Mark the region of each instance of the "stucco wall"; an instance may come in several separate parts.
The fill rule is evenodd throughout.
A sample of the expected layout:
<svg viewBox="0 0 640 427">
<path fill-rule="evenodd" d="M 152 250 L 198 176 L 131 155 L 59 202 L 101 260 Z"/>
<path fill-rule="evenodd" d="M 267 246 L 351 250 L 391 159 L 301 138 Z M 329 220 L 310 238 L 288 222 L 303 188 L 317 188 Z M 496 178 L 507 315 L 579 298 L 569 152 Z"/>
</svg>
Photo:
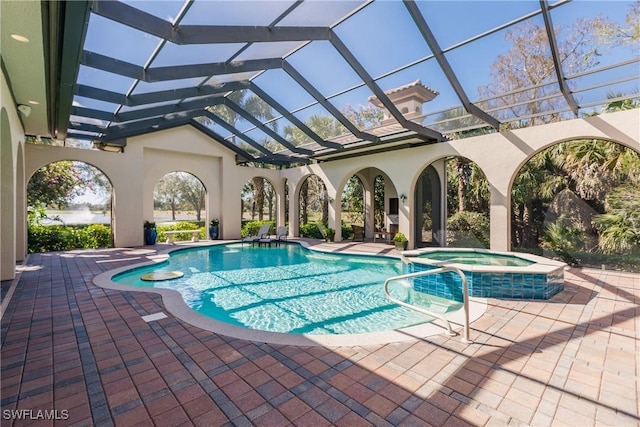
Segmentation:
<svg viewBox="0 0 640 427">
<path fill-rule="evenodd" d="M 116 246 L 134 246 L 143 244 L 142 222 L 153 217 L 153 187 L 164 174 L 178 170 L 192 173 L 200 179 L 207 190 L 207 221 L 215 217 L 220 219 L 222 238 L 233 239 L 240 237 L 241 216 L 240 199 L 243 185 L 254 176 L 264 176 L 276 187 L 278 202 L 284 199 L 284 180 L 289 184 L 290 206 L 278 205 L 278 222 L 283 222 L 285 209 L 289 209 L 290 233 L 297 229 L 297 194 L 304 179 L 311 174 L 317 174 L 326 185 L 331 201 L 329 216 L 331 226 L 339 230 L 341 193 L 347 180 L 356 173 L 372 178 L 372 167 L 384 173 L 395 191 L 386 197 L 403 194 L 409 198 L 400 204 L 399 230 L 412 237 L 415 231 L 411 211 L 413 204 L 412 196 L 421 171 L 435 161 L 450 156 L 463 156 L 477 163 L 489 180 L 491 191 L 491 248 L 506 251 L 510 245 L 510 189 L 517 170 L 534 154 L 554 143 L 579 138 L 600 138 L 619 142 L 640 152 L 640 128 L 636 111 L 621 112 L 497 134 L 486 135 L 438 144 L 373 154 L 283 170 L 252 168 L 235 165 L 235 155 L 190 126 L 156 132 L 129 139 L 124 153 L 112 153 L 56 147 L 27 145 L 25 172 L 27 178 L 41 166 L 56 160 L 76 160 L 88 162 L 103 171 L 111 181 L 114 191 L 114 236 Z"/>
<path fill-rule="evenodd" d="M 16 184 L 23 181 L 23 177 L 17 176 L 23 172 L 22 166 L 23 162 L 21 147 L 24 143 L 24 131 L 9 87 L 3 71 L 0 75 L 0 280 L 9 280 L 15 278 L 15 266 L 17 261 L 23 259 L 25 255 L 24 241 L 25 237 L 25 230 L 18 236 L 17 229 L 24 230 L 22 223 L 25 219 L 24 202 L 16 195 L 20 194 Z"/>
</svg>

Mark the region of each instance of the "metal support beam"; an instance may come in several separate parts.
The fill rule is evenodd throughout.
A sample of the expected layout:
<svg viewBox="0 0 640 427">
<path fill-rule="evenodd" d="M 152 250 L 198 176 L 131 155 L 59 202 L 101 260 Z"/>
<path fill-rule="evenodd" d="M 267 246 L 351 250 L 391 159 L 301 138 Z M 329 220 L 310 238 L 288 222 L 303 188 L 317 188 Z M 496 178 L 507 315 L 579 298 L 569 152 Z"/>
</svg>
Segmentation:
<svg viewBox="0 0 640 427">
<path fill-rule="evenodd" d="M 59 14 L 58 34 L 61 39 L 58 43 L 62 48 L 59 60 L 59 72 L 58 77 L 56 98 L 49 101 L 53 120 L 51 133 L 55 138 L 65 139 L 73 98 L 74 85 L 76 84 L 79 68 L 78 64 L 81 56 L 89 18 L 91 1 L 82 0 L 70 2 L 65 2 L 60 5 Z M 56 62 L 57 58 L 52 60 Z"/>
<path fill-rule="evenodd" d="M 215 114 L 207 110 L 204 111 L 204 116 L 210 119 L 233 134 L 235 138 L 239 138 L 241 139 L 265 155 L 270 156 L 274 154 L 271 151 L 264 147 L 256 141 L 246 135 L 243 134 L 237 129 Z"/>
<path fill-rule="evenodd" d="M 115 121 L 120 122 L 126 122 L 133 121 L 155 116 L 165 116 L 178 114 L 195 110 L 200 110 L 206 107 L 221 104 L 224 98 L 220 96 L 213 96 L 181 103 L 180 105 L 172 104 L 148 108 L 134 110 L 126 112 L 122 112 L 115 115 Z"/>
<path fill-rule="evenodd" d="M 282 62 L 281 58 L 272 58 L 230 62 L 185 65 L 144 69 L 144 67 L 122 61 L 90 51 L 83 51 L 81 64 L 87 66 L 142 81 L 151 82 L 221 75 L 281 68 Z"/>
<path fill-rule="evenodd" d="M 347 130 L 360 139 L 379 143 L 380 139 L 374 135 L 361 131 L 354 125 L 336 108 L 309 82 L 291 65 L 285 60 L 282 65 L 282 68 L 304 89 L 321 105 L 341 123 Z"/>
<path fill-rule="evenodd" d="M 72 107 L 72 114 L 111 122 L 124 123 L 154 117 L 162 116 L 167 120 L 171 120 L 166 116 L 188 112 L 194 110 L 202 109 L 208 106 L 217 105 L 223 102 L 223 97 L 211 97 L 198 99 L 177 105 L 173 104 L 141 109 L 115 114 L 93 109 L 81 107 Z"/>
<path fill-rule="evenodd" d="M 259 159 L 236 145 L 231 143 L 223 138 L 222 136 L 196 120 L 191 119 L 190 123 L 193 127 L 211 138 L 228 149 L 240 155 L 245 157 L 251 161 L 260 161 Z"/>
<path fill-rule="evenodd" d="M 79 96 L 102 101 L 115 104 L 128 105 L 128 98 L 124 94 L 80 84 L 77 84 L 75 94 Z"/>
<path fill-rule="evenodd" d="M 224 98 L 224 104 L 273 139 L 278 143 L 295 153 L 307 155 L 312 155 L 315 153 L 311 150 L 305 149 L 297 147 L 282 137 L 270 128 L 266 126 L 238 105 L 228 98 Z"/>
<path fill-rule="evenodd" d="M 423 15 L 414 1 L 404 0 L 405 5 L 421 34 L 431 50 L 435 58 L 465 109 L 468 113 L 473 115 L 492 126 L 494 129 L 499 130 L 500 126 L 500 122 L 495 118 L 478 107 L 470 101 L 452 68 L 445 56 Z"/>
<path fill-rule="evenodd" d="M 339 38 L 336 33 L 332 31 L 330 42 L 338 52 L 363 81 L 367 86 L 382 103 L 390 113 L 402 126 L 427 138 L 442 141 L 446 139 L 441 133 L 423 126 L 419 124 L 406 119 L 366 70 Z"/>
<path fill-rule="evenodd" d="M 92 10 L 95 14 L 179 45 L 225 43 L 275 42 L 325 40 L 329 39 L 329 29 L 325 27 L 254 26 L 202 25 L 173 25 L 165 20 L 124 3 L 110 0 L 95 0 Z"/>
<path fill-rule="evenodd" d="M 132 107 L 169 101 L 208 96 L 215 94 L 223 94 L 230 91 L 246 89 L 251 83 L 247 80 L 230 82 L 215 86 L 206 85 L 204 86 L 173 89 L 163 91 L 151 92 L 134 95 L 126 96 L 122 94 L 85 85 L 78 84 L 76 88 L 76 95 L 84 97 L 122 105 L 128 107 Z"/>
<path fill-rule="evenodd" d="M 541 9 L 552 57 L 557 80 L 561 91 L 565 99 L 575 116 L 578 117 L 578 105 L 568 85 L 562 69 L 561 59 L 558 50 L 554 29 L 548 4 L 546 0 L 539 0 Z"/>
<path fill-rule="evenodd" d="M 297 127 L 312 140 L 320 145 L 325 147 L 339 150 L 342 149 L 342 145 L 334 142 L 324 140 L 299 119 L 288 111 L 287 109 L 270 96 L 256 85 L 255 83 L 251 82 L 249 89 L 257 95 L 268 104 L 277 111 L 284 117 Z"/>
<path fill-rule="evenodd" d="M 182 113 L 172 119 L 168 120 L 163 117 L 155 117 L 137 121 L 117 124 L 112 124 L 108 127 L 102 130 L 104 140 L 123 137 L 127 137 L 161 129 L 174 127 L 186 124 L 191 118 L 202 114 L 201 111 L 194 110 Z M 84 130 L 89 130 L 88 127 L 94 125 L 82 124 L 75 126 L 71 123 L 69 129 Z"/>
</svg>

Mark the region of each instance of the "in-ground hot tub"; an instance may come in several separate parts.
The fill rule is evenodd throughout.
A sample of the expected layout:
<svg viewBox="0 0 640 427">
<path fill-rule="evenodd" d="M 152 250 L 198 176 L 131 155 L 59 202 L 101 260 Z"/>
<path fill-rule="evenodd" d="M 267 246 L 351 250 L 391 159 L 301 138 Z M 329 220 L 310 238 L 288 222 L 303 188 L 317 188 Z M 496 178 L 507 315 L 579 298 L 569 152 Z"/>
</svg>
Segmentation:
<svg viewBox="0 0 640 427">
<path fill-rule="evenodd" d="M 548 299 L 564 289 L 564 273 L 565 263 L 530 254 L 492 251 L 481 249 L 444 248 L 425 248 L 416 250 L 403 252 L 406 272 L 410 273 L 434 269 L 444 266 L 453 266 L 463 271 L 468 282 L 470 296 L 477 297 L 530 299 Z M 462 288 L 459 276 L 453 273 L 446 273 L 415 278 L 413 286 L 415 290 L 462 302 Z"/>
</svg>

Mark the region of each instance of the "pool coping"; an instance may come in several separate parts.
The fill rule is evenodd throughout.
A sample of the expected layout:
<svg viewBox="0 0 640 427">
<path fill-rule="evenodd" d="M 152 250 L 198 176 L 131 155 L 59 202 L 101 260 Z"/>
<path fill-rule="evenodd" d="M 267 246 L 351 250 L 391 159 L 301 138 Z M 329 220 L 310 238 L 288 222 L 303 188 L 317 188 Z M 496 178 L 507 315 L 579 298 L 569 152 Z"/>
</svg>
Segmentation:
<svg viewBox="0 0 640 427">
<path fill-rule="evenodd" d="M 439 267 L 444 266 L 453 266 L 468 272 L 482 273 L 486 272 L 495 273 L 516 273 L 539 274 L 551 274 L 559 270 L 563 271 L 567 267 L 566 263 L 546 258 L 532 254 L 516 252 L 497 251 L 478 248 L 464 248 L 439 247 L 435 248 L 423 248 L 412 250 L 402 252 L 402 257 L 408 261 L 413 263 L 430 265 Z M 420 258 L 419 256 L 435 251 L 442 252 L 474 252 L 500 255 L 520 258 L 535 263 L 527 266 L 509 266 L 466 264 L 454 263 L 444 260 L 435 260 L 428 258 Z"/>
<path fill-rule="evenodd" d="M 329 347 L 375 345 L 416 340 L 442 334 L 447 330 L 440 320 L 396 330 L 354 334 L 328 335 L 315 335 L 293 334 L 255 330 L 218 321 L 198 313 L 188 306 L 178 291 L 164 288 L 143 288 L 115 283 L 111 279 L 116 275 L 137 268 L 161 263 L 169 258 L 171 252 L 192 248 L 199 248 L 234 243 L 242 243 L 238 240 L 227 241 L 210 241 L 194 243 L 179 244 L 160 251 L 155 255 L 149 256 L 150 261 L 117 268 L 104 272 L 94 277 L 93 283 L 102 288 L 126 292 L 149 292 L 159 294 L 166 308 L 172 315 L 185 322 L 210 332 L 245 340 L 274 344 L 305 346 L 331 346 Z M 473 322 L 482 316 L 487 310 L 487 298 L 471 297 L 469 307 L 469 323 Z M 460 330 L 464 322 L 464 312 L 460 309 L 447 316 L 454 330 Z M 402 261 L 402 256 L 374 254 L 347 250 L 339 251 L 339 254 L 395 258 Z M 299 244 L 309 250 L 334 254 L 337 252 L 311 246 L 305 241 L 291 239 L 288 244 Z"/>
</svg>

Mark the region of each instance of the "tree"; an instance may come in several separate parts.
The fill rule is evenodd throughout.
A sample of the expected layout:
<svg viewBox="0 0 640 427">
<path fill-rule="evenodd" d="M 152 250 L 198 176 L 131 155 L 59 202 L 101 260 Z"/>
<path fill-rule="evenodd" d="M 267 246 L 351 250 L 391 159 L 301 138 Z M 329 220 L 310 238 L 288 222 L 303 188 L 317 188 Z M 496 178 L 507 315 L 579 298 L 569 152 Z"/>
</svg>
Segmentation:
<svg viewBox="0 0 640 427">
<path fill-rule="evenodd" d="M 201 221 L 202 217 L 201 213 L 205 206 L 205 202 L 206 190 L 200 180 L 192 174 L 185 172 L 173 172 L 166 175 L 158 181 L 154 191 L 154 202 L 158 203 L 162 208 L 171 210 L 172 216 L 172 220 L 176 221 L 176 211 L 184 207 L 193 209 L 196 213 L 197 221 Z"/>
<path fill-rule="evenodd" d="M 497 57 L 491 67 L 491 82 L 479 88 L 480 98 L 489 98 L 488 107 L 497 110 L 498 118 L 504 121 L 510 121 L 514 127 L 522 127 L 552 122 L 560 119 L 560 113 L 550 113 L 564 107 L 565 103 L 561 96 L 551 96 L 558 93 L 554 65 L 549 46 L 546 30 L 531 21 L 527 21 L 507 31 L 505 39 L 511 43 L 511 48 L 505 53 Z M 558 37 L 558 47 L 561 66 L 566 73 L 574 74 L 589 69 L 597 64 L 597 50 L 598 36 L 597 29 L 606 24 L 600 16 L 590 20 L 578 19 L 572 27 L 565 32 L 563 27 L 555 26 L 556 33 L 564 32 L 568 35 L 562 39 Z"/>
<path fill-rule="evenodd" d="M 171 210 L 172 216 L 172 220 L 176 221 L 176 212 L 178 209 L 181 202 L 181 197 L 180 178 L 178 173 L 171 173 L 166 175 L 161 179 L 160 179 L 156 185 L 154 193 L 154 199 L 162 208 Z"/>
<path fill-rule="evenodd" d="M 615 46 L 630 44 L 636 53 L 640 49 L 640 45 L 637 43 L 640 38 L 640 0 L 636 0 L 629 5 L 629 10 L 626 16 L 624 25 L 622 25 L 606 21 L 600 23 L 597 27 L 597 32 L 600 37 L 600 44 Z"/>
<path fill-rule="evenodd" d="M 382 230 L 385 226 L 385 212 L 384 208 L 385 204 L 385 181 L 383 175 L 377 175 L 374 180 L 374 226 L 375 230 Z"/>
<path fill-rule="evenodd" d="M 73 168 L 73 162 L 69 161 L 59 161 L 40 168 L 31 178 L 27 186 L 27 201 L 28 205 L 33 206 L 56 207 L 61 208 L 67 205 L 68 201 L 72 198 L 77 195 L 82 185 L 82 182 L 77 171 Z"/>
<path fill-rule="evenodd" d="M 358 177 L 354 175 L 350 178 L 345 186 L 341 201 L 343 212 L 349 212 L 352 224 L 364 224 L 364 186 Z"/>
<path fill-rule="evenodd" d="M 191 174 L 182 172 L 178 172 L 178 186 L 180 194 L 180 201 L 188 205 L 195 210 L 197 221 L 201 221 L 201 213 L 205 206 L 205 200 L 206 190 L 200 180 Z"/>
</svg>

